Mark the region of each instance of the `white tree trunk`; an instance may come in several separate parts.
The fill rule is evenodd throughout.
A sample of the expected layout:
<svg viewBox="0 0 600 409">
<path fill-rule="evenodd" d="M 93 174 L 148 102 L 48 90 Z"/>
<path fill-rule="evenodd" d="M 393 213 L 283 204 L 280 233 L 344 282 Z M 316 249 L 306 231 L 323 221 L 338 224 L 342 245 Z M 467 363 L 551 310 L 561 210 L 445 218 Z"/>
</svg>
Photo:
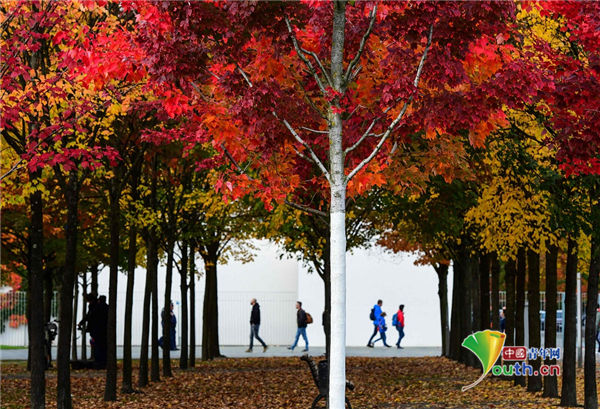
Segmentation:
<svg viewBox="0 0 600 409">
<path fill-rule="evenodd" d="M 331 272 L 331 318 L 330 322 L 331 336 L 329 396 L 328 403 L 330 409 L 343 409 L 345 405 L 345 345 L 346 323 L 346 250 L 345 211 L 346 187 L 346 176 L 344 171 L 343 132 L 342 116 L 330 109 L 329 116 L 329 132 L 330 190 L 331 194 L 330 213 L 330 250 Z M 345 2 L 337 0 L 334 4 L 334 10 L 332 44 L 331 75 L 336 91 L 343 92 L 344 85 L 343 72 L 344 35 L 345 25 Z"/>
</svg>

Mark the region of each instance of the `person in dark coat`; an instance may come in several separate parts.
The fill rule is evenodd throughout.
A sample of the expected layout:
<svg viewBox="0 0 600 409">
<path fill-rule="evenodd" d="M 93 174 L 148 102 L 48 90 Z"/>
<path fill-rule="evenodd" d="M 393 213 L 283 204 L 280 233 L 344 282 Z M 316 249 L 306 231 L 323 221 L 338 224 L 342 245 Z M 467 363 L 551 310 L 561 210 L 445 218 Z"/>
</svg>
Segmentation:
<svg viewBox="0 0 600 409">
<path fill-rule="evenodd" d="M 288 349 L 292 350 L 297 346 L 298 341 L 301 334 L 305 342 L 305 348 L 302 352 L 307 352 L 309 349 L 309 345 L 306 333 L 306 328 L 308 323 L 307 318 L 306 312 L 302 308 L 302 303 L 298 300 L 296 304 L 297 314 L 297 327 L 298 327 L 294 342 L 292 346 L 288 347 Z"/>
<path fill-rule="evenodd" d="M 177 321 L 173 311 L 174 307 L 173 303 L 171 301 L 170 306 L 170 310 L 168 314 L 166 313 L 165 309 L 162 310 L 161 317 L 162 319 L 161 324 L 164 329 L 166 320 L 170 319 L 169 344 L 170 350 L 179 350 L 176 346 L 176 331 L 175 329 Z M 159 340 L 159 345 L 164 348 L 164 341 L 162 336 Z"/>
<path fill-rule="evenodd" d="M 250 303 L 252 307 L 250 318 L 250 324 L 251 328 L 250 335 L 250 342 L 249 347 L 245 352 L 252 352 L 253 346 L 254 336 L 262 344 L 264 353 L 268 348 L 266 344 L 259 336 L 259 329 L 261 321 L 260 311 L 260 307 L 255 298 L 253 298 Z"/>
<path fill-rule="evenodd" d="M 94 310 L 98 301 L 96 295 L 92 293 L 85 294 L 85 300 L 87 304 L 87 312 L 85 312 L 83 318 L 78 324 L 78 329 L 90 333 L 90 339 L 92 359 L 95 359 L 95 347 L 93 337 L 91 333 L 92 322 L 94 314 Z"/>
<path fill-rule="evenodd" d="M 94 342 L 94 356 L 95 366 L 100 369 L 106 368 L 107 340 L 108 305 L 106 302 L 106 296 L 99 296 L 93 311 L 92 316 L 88 318 L 88 320 L 90 327 L 90 334 Z"/>
</svg>

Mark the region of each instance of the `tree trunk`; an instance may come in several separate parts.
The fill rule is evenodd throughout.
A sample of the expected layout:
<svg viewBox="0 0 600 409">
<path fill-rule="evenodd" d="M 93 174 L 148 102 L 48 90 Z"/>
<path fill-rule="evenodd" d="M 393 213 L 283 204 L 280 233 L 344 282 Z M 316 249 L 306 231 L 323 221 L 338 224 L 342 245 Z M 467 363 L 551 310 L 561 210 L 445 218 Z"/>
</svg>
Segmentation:
<svg viewBox="0 0 600 409">
<path fill-rule="evenodd" d="M 29 251 L 28 282 L 30 299 L 41 300 L 44 294 L 43 287 L 44 274 L 43 267 L 43 204 L 41 191 L 35 191 L 30 196 L 30 208 Z M 32 409 L 41 409 L 45 407 L 45 370 L 44 333 L 44 310 L 40 308 L 32 308 L 28 324 L 28 330 L 30 338 L 29 352 L 31 373 L 30 388 L 30 403 Z M 39 171 L 28 175 L 31 181 L 37 180 L 40 175 Z"/>
<path fill-rule="evenodd" d="M 180 322 L 181 334 L 180 357 L 180 369 L 188 369 L 188 310 L 187 287 L 188 261 L 188 245 L 187 241 L 184 241 L 181 249 L 182 259 L 181 257 L 180 284 L 181 296 L 182 304 Z"/>
<path fill-rule="evenodd" d="M 499 285 L 500 267 L 498 257 L 496 253 L 493 253 L 491 257 L 491 297 L 492 317 L 491 315 L 492 323 L 493 330 L 500 331 L 499 316 L 500 311 L 499 294 Z"/>
<path fill-rule="evenodd" d="M 211 360 L 221 356 L 219 347 L 218 316 L 218 297 L 217 274 L 217 268 L 218 258 L 216 245 L 205 246 L 206 251 L 202 251 L 205 267 L 206 277 L 203 312 L 202 349 L 202 361 Z"/>
<path fill-rule="evenodd" d="M 189 325 L 190 329 L 189 356 L 189 364 L 190 368 L 194 368 L 195 366 L 196 333 L 195 328 L 196 328 L 195 319 L 195 276 L 196 272 L 195 263 L 195 244 L 196 243 L 192 242 L 189 249 L 189 253 L 190 271 L 189 275 L 190 279 L 189 283 L 190 299 L 190 321 Z"/>
<path fill-rule="evenodd" d="M 76 276 L 74 285 L 73 308 L 73 316 L 71 328 L 72 333 L 71 350 L 71 360 L 78 360 L 77 351 L 77 319 L 78 309 L 79 293 L 78 288 L 77 277 Z"/>
<path fill-rule="evenodd" d="M 331 275 L 330 260 L 328 256 L 324 263 L 324 277 L 323 275 L 325 297 L 324 310 L 323 316 L 324 320 L 323 324 L 326 340 L 326 359 L 330 360 L 329 359 L 330 354 L 331 350 Z"/>
<path fill-rule="evenodd" d="M 330 108 L 328 114 L 329 127 L 330 203 L 330 249 L 331 271 L 331 344 L 329 360 L 330 364 L 330 386 L 328 403 L 330 408 L 340 409 L 345 407 L 345 398 L 346 372 L 345 368 L 346 304 L 346 247 L 345 220 L 346 178 L 344 170 L 343 136 L 343 126 L 341 114 L 335 112 Z M 343 59 L 344 52 L 345 18 L 346 1 L 335 1 L 334 6 L 331 57 L 331 75 L 335 91 L 343 93 L 344 79 Z"/>
<path fill-rule="evenodd" d="M 139 373 L 138 386 L 143 387 L 148 386 L 148 355 L 150 324 L 150 304 L 152 295 L 153 283 L 157 268 L 158 263 L 157 242 L 152 232 L 147 232 L 146 237 L 147 259 L 147 264 L 145 288 L 143 306 L 142 331 Z"/>
<path fill-rule="evenodd" d="M 82 279 L 83 277 L 82 284 L 82 317 L 85 317 L 87 313 L 87 283 L 87 272 L 84 268 Z M 87 333 L 84 327 L 81 333 L 82 342 L 81 349 L 81 357 L 82 361 L 87 361 L 87 345 L 86 347 L 87 339 Z"/>
<path fill-rule="evenodd" d="M 540 260 L 539 253 L 532 250 L 527 250 L 528 278 L 528 295 L 529 307 L 528 311 L 529 331 L 529 339 L 528 346 L 537 348 L 541 347 L 540 332 Z M 534 375 L 528 376 L 527 383 L 527 390 L 531 392 L 536 392 L 542 390 L 542 379 L 539 373 L 541 358 L 539 356 L 534 360 L 529 360 L 530 365 L 532 365 Z"/>
<path fill-rule="evenodd" d="M 600 269 L 600 206 L 597 204 L 592 204 L 592 226 L 594 227 L 591 239 L 591 255 L 588 280 L 586 316 L 585 341 L 584 387 L 584 405 L 585 409 L 597 409 L 598 405 L 596 378 L 596 360 L 595 356 L 596 346 L 596 332 L 598 323 L 596 321 L 596 312 L 598 305 L 598 284 Z"/>
<path fill-rule="evenodd" d="M 565 297 L 564 326 L 563 363 L 561 399 L 560 406 L 577 406 L 576 381 L 576 328 L 577 324 L 576 309 L 577 299 L 576 295 L 577 277 L 577 243 L 575 239 L 576 235 L 569 237 L 568 243 L 566 273 Z"/>
<path fill-rule="evenodd" d="M 544 348 L 556 348 L 556 325 L 557 295 L 557 275 L 558 247 L 555 245 L 551 245 L 546 254 L 546 285 L 545 328 L 545 333 Z M 544 377 L 543 397 L 558 397 L 558 388 L 556 375 L 548 375 Z M 556 364 L 556 359 L 546 360 L 545 364 L 551 365 Z"/>
<path fill-rule="evenodd" d="M 507 261 L 505 268 L 506 307 L 506 328 L 505 332 L 506 334 L 505 345 L 510 346 L 515 345 L 515 293 L 516 263 L 515 259 L 511 259 Z"/>
<path fill-rule="evenodd" d="M 525 288 L 526 266 L 526 252 L 524 248 L 519 248 L 517 255 L 517 266 L 516 289 L 515 330 L 515 346 L 524 346 L 525 344 L 524 312 L 525 306 Z M 526 379 L 522 376 L 515 376 L 514 381 L 516 385 L 526 386 Z"/>
<path fill-rule="evenodd" d="M 163 328 L 162 334 L 163 338 L 163 377 L 172 377 L 172 373 L 170 355 L 170 351 L 172 346 L 170 340 L 171 339 L 170 335 L 171 327 L 170 310 L 172 286 L 173 267 L 174 259 L 174 248 L 175 242 L 170 233 L 170 236 L 167 241 L 167 261 L 165 283 L 164 306 L 161 316 Z"/>
<path fill-rule="evenodd" d="M 460 283 L 462 279 L 462 273 L 460 267 L 460 263 L 457 263 L 455 259 L 453 262 L 453 287 L 452 302 L 451 317 L 450 346 L 450 351 L 449 355 L 451 359 L 459 361 L 461 348 L 462 339 L 461 337 L 463 332 L 461 328 L 461 304 L 460 300 L 462 296 Z"/>
<path fill-rule="evenodd" d="M 472 305 L 471 301 L 472 297 L 472 293 L 471 289 L 472 283 L 472 272 L 471 268 L 472 264 L 468 251 L 464 251 L 461 258 L 463 279 L 461 281 L 461 289 L 462 295 L 461 304 L 461 328 L 462 332 L 461 336 L 461 340 L 463 340 L 472 333 Z M 474 367 L 479 367 L 478 361 L 472 352 L 466 349 L 461 347 L 460 352 L 460 361 L 465 364 Z"/>
<path fill-rule="evenodd" d="M 123 347 L 123 370 L 122 387 L 121 389 L 123 393 L 130 393 L 134 392 L 132 380 L 132 323 L 134 282 L 136 265 L 137 243 L 137 228 L 132 221 L 129 227 L 129 243 L 127 263 L 127 277 L 124 324 Z M 133 198 L 134 202 L 137 199 Z"/>
<path fill-rule="evenodd" d="M 440 305 L 441 338 L 442 340 L 442 351 L 441 355 L 448 357 L 449 355 L 449 349 L 448 340 L 449 336 L 448 313 L 448 299 L 447 278 L 449 267 L 447 264 L 433 264 L 438 277 L 438 294 Z"/>
<path fill-rule="evenodd" d="M 152 312 L 151 337 L 152 341 L 151 348 L 151 381 L 156 382 L 160 381 L 160 368 L 159 363 L 160 359 L 159 354 L 159 346 L 158 342 L 159 336 L 159 326 L 160 314 L 158 304 L 158 273 L 156 269 L 152 276 L 152 289 L 151 296 Z"/>
<path fill-rule="evenodd" d="M 490 328 L 491 321 L 490 312 L 491 307 L 490 302 L 490 253 L 485 254 L 480 256 L 479 261 L 479 282 L 480 304 L 481 311 L 479 329 L 482 330 Z"/>
<path fill-rule="evenodd" d="M 67 210 L 67 221 L 65 227 L 66 246 L 65 259 L 60 291 L 60 307 L 59 314 L 60 330 L 58 334 L 57 373 L 57 408 L 62 409 L 72 409 L 70 374 L 70 361 L 71 325 L 73 318 L 73 290 L 76 272 L 77 250 L 78 210 L 79 189 L 76 171 L 72 171 L 69 175 L 64 188 Z"/>
<path fill-rule="evenodd" d="M 98 295 L 98 275 L 99 265 L 95 264 L 90 267 L 91 283 L 91 294 L 92 294 L 97 297 Z"/>
<path fill-rule="evenodd" d="M 48 267 L 44 269 L 44 287 L 45 285 L 43 300 L 44 306 L 43 317 L 44 323 L 50 322 L 52 311 L 52 300 L 54 295 L 53 280 L 52 274 L 53 270 Z"/>
<path fill-rule="evenodd" d="M 108 298 L 109 302 L 108 311 L 106 347 L 106 379 L 104 395 L 104 401 L 114 401 L 117 397 L 117 365 L 116 342 L 116 329 L 117 295 L 120 240 L 120 209 L 119 200 L 121 192 L 117 175 L 115 175 L 111 181 L 109 196 L 110 205 L 109 216 L 110 246 L 109 260 L 110 258 L 109 285 L 109 294 Z"/>
<path fill-rule="evenodd" d="M 479 264 L 479 257 L 472 257 L 470 266 L 471 270 L 471 300 L 472 322 L 471 327 L 473 332 L 484 329 L 480 327 L 482 317 L 481 306 L 480 302 L 481 300 L 480 287 Z"/>
</svg>

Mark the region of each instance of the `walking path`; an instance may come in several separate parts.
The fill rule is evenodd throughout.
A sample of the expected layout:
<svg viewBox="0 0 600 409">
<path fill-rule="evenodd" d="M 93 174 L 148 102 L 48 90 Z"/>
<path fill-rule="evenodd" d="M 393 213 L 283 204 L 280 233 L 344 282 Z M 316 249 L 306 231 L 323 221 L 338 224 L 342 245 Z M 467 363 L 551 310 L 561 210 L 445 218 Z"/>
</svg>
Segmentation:
<svg viewBox="0 0 600 409">
<path fill-rule="evenodd" d="M 441 347 L 406 347 L 403 349 L 381 347 L 380 345 L 374 348 L 360 347 L 346 347 L 346 356 L 351 357 L 422 357 L 439 356 L 441 353 Z M 231 358 L 260 357 L 280 357 L 299 356 L 303 354 L 303 347 L 298 347 L 293 351 L 288 350 L 286 346 L 270 346 L 266 352 L 262 353 L 263 347 L 255 347 L 252 353 L 246 353 L 247 346 L 221 346 L 221 353 L 226 356 Z M 0 350 L 0 361 L 21 360 L 27 360 L 27 349 L 12 349 L 8 350 Z M 311 347 L 309 351 L 310 355 L 316 356 L 325 354 L 325 347 Z M 133 346 L 132 351 L 132 355 L 133 359 L 139 359 L 140 351 L 140 346 Z M 180 355 L 180 351 L 171 351 L 171 358 L 178 359 Z M 196 346 L 196 358 L 200 360 L 201 354 L 201 346 Z M 117 355 L 118 359 L 122 359 L 123 349 L 119 346 L 117 349 Z M 54 347 L 52 352 L 53 360 L 56 356 L 56 347 Z"/>
</svg>

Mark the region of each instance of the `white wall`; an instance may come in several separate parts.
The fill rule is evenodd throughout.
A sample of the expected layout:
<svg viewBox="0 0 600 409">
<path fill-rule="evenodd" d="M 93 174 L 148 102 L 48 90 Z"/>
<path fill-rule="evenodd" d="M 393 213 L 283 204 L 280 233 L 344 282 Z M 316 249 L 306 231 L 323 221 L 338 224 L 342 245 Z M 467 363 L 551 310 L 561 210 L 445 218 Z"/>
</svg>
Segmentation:
<svg viewBox="0 0 600 409">
<path fill-rule="evenodd" d="M 220 341 L 222 345 L 247 345 L 249 332 L 250 299 L 255 297 L 261 306 L 262 320 L 260 335 L 270 345 L 290 345 L 296 329 L 295 300 L 301 300 L 305 309 L 312 314 L 315 321 L 307 330 L 310 345 L 319 346 L 325 343 L 321 320 L 324 302 L 323 282 L 316 273 L 309 274 L 304 267 L 292 259 L 279 259 L 280 250 L 272 243 L 263 241 L 255 243 L 260 249 L 253 262 L 246 264 L 233 261 L 226 265 L 219 266 L 218 274 Z M 432 267 L 413 265 L 414 255 L 390 255 L 378 247 L 366 250 L 358 250 L 347 256 L 347 346 L 365 346 L 374 328 L 368 318 L 372 305 L 380 298 L 384 301 L 383 308 L 388 314 L 390 343 L 396 342 L 397 333 L 391 326 L 391 318 L 400 303 L 405 304 L 406 329 L 403 342 L 404 346 L 441 346 L 439 307 L 437 292 L 437 277 Z M 141 328 L 145 275 L 145 269 L 137 269 L 135 279 L 133 318 L 133 345 L 139 345 L 141 340 Z M 122 344 L 126 275 L 119 272 L 118 293 L 118 344 Z M 199 277 L 196 286 L 196 338 L 199 345 L 201 338 L 204 277 Z M 172 295 L 177 319 L 181 317 L 180 305 L 179 274 L 175 268 L 173 279 Z M 17 330 L 10 329 L 0 337 L 3 344 L 22 343 L 24 326 Z M 164 305 L 164 282 L 165 266 L 160 266 L 158 285 L 159 289 L 159 309 Z M 104 269 L 99 276 L 99 293 L 108 295 L 108 269 Z M 450 303 L 452 276 L 451 272 L 448 278 Z M 203 271 L 202 261 L 197 259 L 197 269 Z M 177 325 L 177 335 L 179 340 L 181 327 Z M 81 303 L 79 309 L 79 320 L 81 316 Z"/>
<path fill-rule="evenodd" d="M 383 309 L 387 314 L 389 344 L 397 342 L 397 332 L 391 325 L 391 317 L 397 311 L 399 304 L 405 304 L 405 337 L 401 343 L 405 346 L 441 346 L 439 300 L 437 294 L 437 276 L 432 266 L 414 266 L 415 257 L 409 254 L 391 255 L 379 247 L 363 250 L 357 250 L 347 256 L 347 346 L 365 346 L 373 331 L 373 326 L 369 318 L 370 310 L 379 298 L 383 300 Z M 323 345 L 325 341 L 321 317 L 324 306 L 322 281 L 317 274 L 307 274 L 303 267 L 298 279 L 299 298 L 303 303 L 303 307 L 315 318 L 315 324 L 309 326 L 308 332 L 309 342 L 314 345 Z M 449 285 L 452 280 L 449 274 Z"/>
</svg>

